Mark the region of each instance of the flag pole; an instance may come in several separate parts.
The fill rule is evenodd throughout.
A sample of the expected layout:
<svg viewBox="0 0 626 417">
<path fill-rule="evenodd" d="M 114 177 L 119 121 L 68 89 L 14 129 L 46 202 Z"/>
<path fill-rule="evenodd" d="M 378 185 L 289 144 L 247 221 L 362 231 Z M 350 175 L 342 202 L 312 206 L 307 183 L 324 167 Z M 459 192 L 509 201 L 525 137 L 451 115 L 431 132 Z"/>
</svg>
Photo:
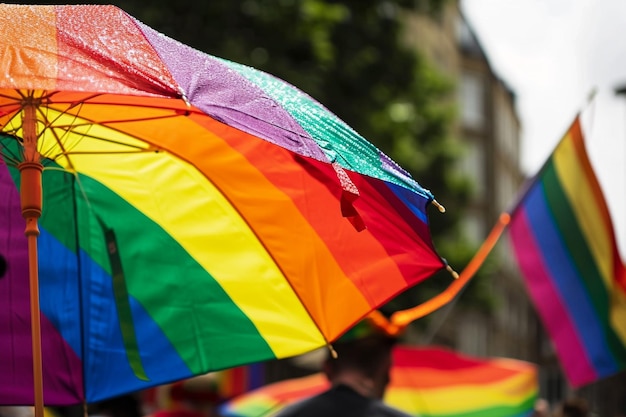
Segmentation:
<svg viewBox="0 0 626 417">
<path fill-rule="evenodd" d="M 442 292 L 436 296 L 414 307 L 394 312 L 388 320 L 379 310 L 373 311 L 367 318 L 371 323 L 388 334 L 394 336 L 401 334 L 408 324 L 431 313 L 449 303 L 456 297 L 480 268 L 498 241 L 504 231 L 510 222 L 510 215 L 505 212 L 500 215 L 498 220 L 483 243 L 468 264 L 455 280 Z"/>
<path fill-rule="evenodd" d="M 626 82 L 625 82 L 620 85 L 614 88 L 614 91 L 615 95 L 626 98 Z M 625 164 L 624 171 L 624 180 L 626 184 L 626 166 Z M 625 158 L 626 156 L 626 142 L 624 142 L 625 144 L 624 150 L 625 152 Z M 622 126 L 624 126 L 624 123 L 622 123 Z"/>
</svg>

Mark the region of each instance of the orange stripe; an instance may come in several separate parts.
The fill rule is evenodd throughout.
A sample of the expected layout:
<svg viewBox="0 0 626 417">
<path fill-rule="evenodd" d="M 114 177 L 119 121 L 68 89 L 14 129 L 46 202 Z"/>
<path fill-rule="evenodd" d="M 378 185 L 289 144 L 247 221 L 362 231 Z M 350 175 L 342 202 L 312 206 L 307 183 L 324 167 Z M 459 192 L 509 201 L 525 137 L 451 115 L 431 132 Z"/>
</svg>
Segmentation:
<svg viewBox="0 0 626 417">
<path fill-rule="evenodd" d="M 106 123 L 110 127 L 140 138 L 150 138 L 152 146 L 171 153 L 192 164 L 216 186 L 233 205 L 233 209 L 239 211 L 247 223 L 255 227 L 254 232 L 279 266 L 285 277 L 291 277 L 290 283 L 327 340 L 333 339 L 370 310 L 370 306 L 361 293 L 346 276 L 323 241 L 295 205 L 289 196 L 269 182 L 262 172 L 252 165 L 238 152 L 216 134 L 231 138 L 242 135 L 245 143 L 255 144 L 267 147 L 267 158 L 275 161 L 283 159 L 285 163 L 274 167 L 293 178 L 304 175 L 301 168 L 291 160 L 288 151 L 215 121 L 202 114 L 186 115 L 181 111 L 177 117 L 136 122 L 126 122 Z M 141 110 L 141 104 L 164 106 L 170 100 L 175 107 L 183 101 L 160 99 L 145 99 L 129 97 L 130 107 L 116 106 L 113 112 L 112 107 L 96 105 L 86 105 L 71 111 L 79 111 L 81 117 L 98 123 L 103 120 L 165 116 L 176 112 L 156 108 Z M 313 191 L 308 195 L 320 208 L 326 197 L 314 195 Z M 101 96 L 96 100 L 103 102 L 113 102 L 117 97 Z M 54 99 L 65 100 L 76 95 L 62 94 Z M 264 202 L 271 202 L 272 212 L 264 210 Z M 343 296 L 326 297 L 326 292 Z M 276 217 L 277 207 L 280 207 L 280 217 Z M 106 149 L 107 144 L 103 142 L 102 147 Z"/>
<path fill-rule="evenodd" d="M 374 306 L 394 295 L 397 290 L 406 286 L 406 282 L 396 264 L 380 241 L 373 235 L 371 230 L 356 231 L 349 221 L 343 217 L 340 208 L 341 187 L 334 171 L 330 165 L 320 163 L 316 168 L 322 169 L 326 172 L 319 172 L 322 181 L 316 180 L 301 167 L 307 162 L 293 163 L 293 156 L 288 152 L 280 150 L 286 156 L 284 166 L 291 165 L 294 171 L 287 174 L 281 169 L 276 169 L 275 162 L 265 157 L 267 153 L 263 148 L 275 146 L 267 144 L 244 150 L 240 141 L 235 147 L 243 152 L 251 163 L 262 171 L 275 187 L 287 193 L 301 213 L 305 216 L 307 221 L 326 244 L 337 262 L 346 275 L 352 277 L 353 282 L 364 294 L 370 305 Z M 323 285 L 330 285 L 334 277 L 322 277 Z M 297 176 L 301 184 L 294 188 L 293 177 Z M 382 273 L 385 277 L 384 281 L 378 279 Z M 369 269 L 364 271 L 363 266 L 369 264 Z M 372 289 L 372 285 L 380 285 Z M 397 239 L 402 239 L 399 233 Z"/>
<path fill-rule="evenodd" d="M 341 214 L 339 200 L 341 189 L 332 167 L 322 174 L 326 177 L 327 183 L 319 183 L 298 163 L 294 161 L 294 154 L 284 149 L 213 120 L 193 108 L 189 109 L 191 114 L 185 115 L 183 101 L 170 99 L 149 99 L 137 97 L 126 97 L 129 107 L 98 105 L 85 105 L 80 110 L 81 117 L 95 121 L 179 115 L 169 119 L 156 119 L 145 122 L 110 123 L 106 125 L 140 138 L 150 138 L 154 146 L 167 150 L 198 167 L 225 195 L 248 222 L 286 276 L 292 277 L 290 282 L 326 336 L 332 340 L 368 312 L 372 305 L 378 305 L 406 287 L 406 281 L 383 245 L 367 230 L 358 233 Z M 282 205 L 281 218 L 275 218 L 275 211 L 264 211 L 263 200 Z M 89 101 L 107 103 L 119 101 L 120 97 L 103 95 Z M 63 94 L 54 99 L 71 101 L 79 95 Z M 366 277 L 385 276 L 385 282 L 374 285 L 375 279 L 367 281 Z M 322 290 L 342 294 L 342 297 L 323 297 Z M 415 242 L 415 238 L 407 231 L 408 241 L 412 246 Z M 142 105 L 156 105 L 153 109 L 141 109 Z M 159 109 L 169 105 L 177 110 Z M 250 189 L 256 190 L 254 195 L 249 194 Z M 356 274 L 356 271 L 364 271 L 363 275 Z"/>
<path fill-rule="evenodd" d="M 201 123 L 227 141 L 216 143 L 211 151 L 211 159 L 225 159 L 224 168 L 206 167 L 211 172 L 210 176 L 254 228 L 269 251 L 287 276 L 291 277 L 291 284 L 314 317 L 330 317 L 324 328 L 333 339 L 356 320 L 355 311 L 367 312 L 374 301 L 365 299 L 359 288 L 346 276 L 368 262 L 388 275 L 388 290 L 403 288 L 405 284 L 396 267 L 379 244 L 367 231 L 358 233 L 341 214 L 338 196 L 341 191 L 338 183 L 334 193 L 316 181 L 294 160 L 292 152 L 203 117 Z M 236 185 L 243 181 L 271 201 L 282 203 L 289 210 L 284 210 L 279 219 L 273 218 L 274 209 L 266 212 L 255 197 Z M 249 177 L 242 178 L 240 172 L 248 163 Z M 313 255 L 326 261 L 312 264 L 309 258 Z M 343 297 L 324 297 L 322 293 L 327 291 Z M 261 159 L 254 155 L 263 155 Z"/>
<path fill-rule="evenodd" d="M 402 367 L 393 368 L 391 375 L 394 386 L 399 387 L 432 388 L 439 387 L 450 386 L 451 380 L 455 380 L 460 384 L 493 384 L 519 374 L 519 371 L 514 371 L 491 367 L 486 365 L 460 369 L 435 369 L 426 367 L 420 368 L 421 367 L 409 368 L 403 372 Z M 415 374 L 420 375 L 419 381 L 415 379 Z"/>
<path fill-rule="evenodd" d="M 2 68 L 3 74 L 11 74 L 11 79 L 0 79 L 0 88 L 13 88 L 17 85 L 35 89 L 52 89 L 56 86 L 57 70 L 57 31 L 54 25 L 55 19 L 55 10 L 53 6 L 38 6 L 36 10 L 30 6 L 1 5 L 0 14 L 0 26 L 12 29 L 3 31 L 3 62 L 8 64 L 8 68 Z M 30 52 L 26 55 L 20 51 L 27 48 Z"/>
<path fill-rule="evenodd" d="M 239 149 L 241 153 L 266 175 L 272 184 L 290 195 L 301 213 L 305 213 L 307 220 L 330 247 L 342 270 L 354 280 L 366 292 L 370 305 L 378 305 L 395 294 L 397 290 L 406 286 L 405 275 L 415 279 L 411 284 L 419 282 L 417 270 L 426 275 L 425 271 L 432 271 L 441 268 L 441 262 L 431 249 L 390 206 L 384 197 L 374 201 L 370 198 L 369 202 L 377 205 L 369 207 L 370 212 L 362 214 L 369 216 L 369 232 L 355 233 L 352 226 L 339 213 L 339 197 L 342 191 L 334 171 L 329 165 L 302 158 L 295 168 L 299 178 L 307 182 L 301 187 L 293 188 L 292 175 L 285 175 L 285 165 L 294 163 L 292 153 L 282 148 L 275 150 L 276 146 L 212 120 L 200 117 L 201 113 L 192 108 L 196 117 L 210 129 L 216 129 L 237 134 L 227 133 L 229 145 Z M 155 121 L 143 131 L 133 131 L 133 135 L 153 138 L 162 132 L 167 121 Z M 354 180 L 367 192 L 354 203 L 357 209 L 370 194 L 378 196 L 377 191 L 361 177 Z M 370 265 L 369 277 L 384 273 L 388 278 L 384 283 L 376 279 L 366 281 L 354 272 L 361 270 L 364 262 Z M 408 265 L 406 275 L 399 270 L 393 256 L 403 257 L 428 252 L 429 256 L 400 260 Z M 312 195 L 320 201 L 333 201 L 332 211 L 323 211 L 317 207 L 311 208 Z M 266 149 L 271 149 L 287 161 L 278 169 L 271 159 L 267 158 Z M 139 107 L 122 111 L 130 118 L 141 118 L 143 113 Z M 311 170 L 320 170 L 320 175 L 324 177 L 322 184 L 305 171 L 304 165 Z M 157 117 L 163 113 L 158 107 L 146 112 L 149 117 Z M 167 100 L 152 99 L 156 106 L 167 106 Z M 115 98 L 104 96 L 91 101 L 110 102 Z M 345 234 L 351 234 L 351 246 L 345 246 Z M 384 235 L 374 233 L 378 228 L 385 228 Z M 141 103 L 138 98 L 131 103 L 136 106 Z M 182 113 L 186 108 L 179 106 L 176 111 Z M 380 285 L 367 291 L 367 285 Z M 390 253 L 389 249 L 396 248 L 396 253 Z M 107 117 L 116 117 L 114 112 Z M 304 186 L 306 193 L 300 193 Z M 333 246 L 333 240 L 340 243 Z"/>
<path fill-rule="evenodd" d="M 239 141 L 243 148 L 261 147 L 268 161 L 273 161 L 271 169 L 291 179 L 297 178 L 303 181 L 302 185 L 298 185 L 294 188 L 307 191 L 301 198 L 308 198 L 312 207 L 321 208 L 327 203 L 328 196 L 323 194 L 320 189 L 306 189 L 309 178 L 291 158 L 290 152 L 205 117 L 191 115 L 189 119 L 200 123 L 195 126 L 198 131 L 191 129 L 186 133 L 195 139 L 180 146 L 181 137 L 163 135 L 161 145 L 169 149 L 178 149 L 183 158 L 193 162 L 224 194 L 252 228 L 279 266 L 325 335 L 332 339 L 359 318 L 358 314 L 364 314 L 371 308 L 360 292 L 346 275 L 323 240 L 294 204 L 292 198 L 269 181 L 261 171 L 242 156 L 246 149 L 235 150 L 221 138 L 228 138 L 229 142 Z M 325 292 L 344 295 L 342 297 L 326 297 Z M 264 201 L 271 202 L 271 210 L 265 210 Z M 280 218 L 276 218 L 276 205 L 281 207 Z"/>
</svg>

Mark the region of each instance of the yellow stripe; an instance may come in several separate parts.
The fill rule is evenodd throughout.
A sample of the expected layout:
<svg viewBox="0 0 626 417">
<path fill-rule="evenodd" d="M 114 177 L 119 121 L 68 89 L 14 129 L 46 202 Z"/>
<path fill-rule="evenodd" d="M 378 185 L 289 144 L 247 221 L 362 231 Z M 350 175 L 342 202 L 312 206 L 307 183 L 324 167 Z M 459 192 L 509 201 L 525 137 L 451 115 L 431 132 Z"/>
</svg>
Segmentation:
<svg viewBox="0 0 626 417">
<path fill-rule="evenodd" d="M 618 288 L 614 288 L 611 294 L 611 301 L 610 318 L 612 327 L 623 343 L 626 347 L 626 295 Z"/>
<path fill-rule="evenodd" d="M 604 283 L 610 294 L 611 298 L 610 318 L 612 328 L 626 346 L 626 297 L 616 286 L 614 269 L 615 261 L 610 226 L 603 219 L 587 177 L 581 167 L 573 142 L 567 137 L 554 152 L 555 168 L 576 216 L 593 256 L 597 263 Z"/>
<path fill-rule="evenodd" d="M 385 402 L 394 406 L 420 414 L 455 414 L 500 406 L 514 406 L 529 398 L 537 391 L 534 373 L 523 373 L 496 383 L 488 384 L 453 385 L 430 389 L 400 388 L 389 389 L 385 397 Z"/>
<path fill-rule="evenodd" d="M 582 169 L 572 140 L 568 136 L 555 150 L 553 158 L 557 174 L 566 194 L 593 256 L 597 263 L 606 287 L 612 289 L 614 284 L 613 263 L 613 248 L 611 242 L 611 232 L 604 221 L 593 194 L 591 186 L 585 173 Z"/>
<path fill-rule="evenodd" d="M 115 155 L 109 154 L 71 156 L 76 170 L 100 181 L 166 230 L 201 265 L 213 276 L 258 329 L 277 357 L 284 357 L 310 350 L 325 344 L 324 339 L 302 306 L 286 279 L 255 236 L 220 192 L 192 166 L 166 152 L 145 152 L 136 154 Z M 86 152 L 120 151 L 120 145 L 92 140 L 81 140 L 77 134 L 63 140 L 75 151 Z M 128 143 L 141 144 L 137 141 L 115 131 L 99 126 L 92 126 L 88 134 Z M 189 120 L 189 134 L 192 138 L 197 125 Z M 68 168 L 68 161 L 62 158 L 56 161 Z M 51 137 L 47 136 L 43 141 L 51 147 Z M 188 127 L 180 125 L 181 132 Z"/>
</svg>

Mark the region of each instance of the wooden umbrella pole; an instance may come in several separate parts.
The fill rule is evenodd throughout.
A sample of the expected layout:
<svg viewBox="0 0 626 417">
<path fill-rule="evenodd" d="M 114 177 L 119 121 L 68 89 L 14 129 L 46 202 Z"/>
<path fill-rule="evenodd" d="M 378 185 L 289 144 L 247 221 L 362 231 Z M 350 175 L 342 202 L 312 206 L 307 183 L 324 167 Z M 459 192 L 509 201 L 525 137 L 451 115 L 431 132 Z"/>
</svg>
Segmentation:
<svg viewBox="0 0 626 417">
<path fill-rule="evenodd" d="M 37 133 L 36 104 L 32 99 L 24 103 L 23 125 L 24 161 L 18 165 L 20 171 L 21 181 L 20 191 L 22 215 L 26 221 L 25 233 L 28 245 L 30 296 L 31 327 L 33 358 L 34 399 L 35 417 L 44 417 L 43 380 L 40 315 L 37 242 L 39 234 L 38 223 L 42 209 L 42 166 L 37 148 Z"/>
</svg>

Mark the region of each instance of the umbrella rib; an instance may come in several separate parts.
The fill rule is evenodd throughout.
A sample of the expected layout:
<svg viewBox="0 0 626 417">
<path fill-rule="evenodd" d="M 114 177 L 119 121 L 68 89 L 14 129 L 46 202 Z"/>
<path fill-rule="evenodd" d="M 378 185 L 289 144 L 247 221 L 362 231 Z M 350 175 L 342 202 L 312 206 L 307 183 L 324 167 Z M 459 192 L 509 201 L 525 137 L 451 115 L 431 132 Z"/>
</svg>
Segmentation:
<svg viewBox="0 0 626 417">
<path fill-rule="evenodd" d="M 109 154 L 126 154 L 148 152 L 157 152 L 160 150 L 153 146 L 147 147 L 143 147 L 98 136 L 85 133 L 74 132 L 74 133 L 83 137 L 99 141 L 129 148 L 128 150 L 110 151 L 73 151 L 70 149 L 66 149 L 61 146 L 62 152 L 61 152 L 50 159 L 55 159 L 61 156 L 65 156 L 72 165 L 69 159 L 69 155 L 86 155 Z M 59 138 L 52 128 L 55 138 Z"/>
<path fill-rule="evenodd" d="M 179 114 L 174 114 L 172 115 L 160 116 L 129 119 L 114 119 L 103 121 L 97 122 L 90 122 L 71 124 L 55 125 L 54 127 L 60 128 L 73 127 L 90 126 L 96 124 L 104 126 L 113 129 L 109 124 L 122 123 L 145 122 L 165 119 L 177 117 L 182 116 Z M 78 117 L 78 114 L 75 115 Z"/>
<path fill-rule="evenodd" d="M 56 160 L 59 156 L 65 156 L 68 160 L 71 169 L 74 169 L 72 163 L 67 156 L 72 155 L 109 154 L 126 154 L 148 152 L 159 152 L 160 149 L 152 144 L 146 139 L 137 139 L 145 142 L 149 146 L 145 147 L 120 141 L 109 139 L 103 137 L 82 132 L 78 132 L 71 128 L 82 127 L 89 127 L 95 124 L 99 124 L 117 132 L 124 134 L 124 132 L 108 125 L 110 123 L 121 123 L 125 121 L 107 121 L 98 123 L 89 123 L 58 125 L 54 125 L 54 120 L 50 121 L 45 113 L 39 109 L 40 116 L 44 119 L 43 122 L 45 127 L 39 135 L 41 136 L 46 129 L 52 134 L 57 145 L 62 150 L 56 155 L 50 155 L 50 151 L 41 150 L 41 154 L 52 160 Z M 62 138 L 64 135 L 71 132 L 82 137 L 128 148 L 130 150 L 108 151 L 73 151 L 65 147 Z M 5 155 L 10 162 L 17 165 L 20 160 L 20 156 L 11 154 L 12 155 Z M 3 132 L 18 141 L 22 140 L 14 134 L 19 128 L 11 130 L 12 132 L 7 131 Z M 179 116 L 170 115 L 172 116 L 163 116 L 156 118 L 135 119 L 126 121 L 148 121 L 160 118 L 173 117 Z M 19 114 L 17 113 L 10 119 L 13 120 Z M 57 130 L 61 130 L 64 134 L 59 134 Z"/>
<path fill-rule="evenodd" d="M 54 121 L 61 117 L 62 113 L 53 120 L 51 124 L 49 121 L 47 115 L 44 111 L 42 111 L 41 107 L 36 108 L 44 121 L 45 126 L 43 130 L 44 131 L 51 126 Z M 56 130 L 52 128 L 50 131 L 54 138 L 57 144 L 63 152 L 60 154 L 67 154 L 66 149 L 62 141 L 60 136 L 57 134 Z M 75 168 L 72 161 L 66 156 L 69 166 L 73 172 Z M 41 154 L 46 155 L 42 149 Z M 75 115 L 74 118 L 75 119 L 79 116 Z"/>
<path fill-rule="evenodd" d="M 144 109 L 152 109 L 169 110 L 178 113 L 177 115 L 194 113 L 199 114 L 207 114 L 199 109 L 186 104 L 184 107 L 178 108 L 171 106 L 157 105 L 147 102 L 137 103 L 125 102 L 122 104 L 126 107 L 136 107 Z M 103 95 L 94 95 L 86 99 L 82 99 L 80 103 L 83 104 L 110 106 L 119 106 L 120 102 L 108 101 L 101 101 L 96 103 L 88 101 L 92 98 L 98 97 Z M 72 107 L 78 103 L 74 101 L 64 101 L 60 100 L 58 101 L 54 101 L 54 104 L 70 104 Z M 134 96 L 140 98 L 150 98 L 143 96 Z M 170 98 L 170 100 L 179 101 L 176 99 Z"/>
<path fill-rule="evenodd" d="M 318 142 L 315 137 L 305 130 L 306 134 L 301 133 L 296 131 L 271 122 L 249 113 L 244 112 L 239 110 L 230 108 L 226 106 L 222 106 L 214 105 L 214 107 L 225 109 L 231 111 L 235 111 L 246 116 L 251 118 L 258 122 L 260 122 L 293 134 L 301 138 L 306 139 L 313 139 L 317 145 Z M 209 113 L 205 113 L 204 114 L 211 116 Z M 358 133 L 354 132 L 359 136 Z M 221 119 L 216 119 L 219 121 Z"/>
<path fill-rule="evenodd" d="M 60 129 L 68 132 L 72 131 L 76 134 L 84 137 L 102 141 L 107 143 L 114 144 L 134 149 L 134 151 L 127 151 L 105 152 L 108 153 L 123 153 L 146 152 L 154 152 L 159 150 L 145 138 L 137 139 L 151 145 L 147 148 L 131 144 L 81 132 L 77 132 L 77 128 L 84 127 L 90 127 L 94 125 L 99 125 L 123 134 L 127 134 L 125 132 L 112 126 L 113 124 L 146 122 L 183 116 L 175 110 L 171 108 L 176 114 L 161 116 L 126 119 L 116 119 L 97 122 L 89 119 L 83 118 L 87 121 L 83 123 L 76 123 L 57 125 L 50 124 L 46 127 L 53 129 L 51 130 Z M 71 154 L 81 154 L 102 153 L 104 152 L 67 152 L 61 147 L 64 151 L 62 154 L 66 155 Z M 169 109 L 165 107 L 152 106 L 152 108 Z M 77 118 L 79 117 L 80 109 L 74 116 Z M 61 114 L 71 114 L 66 111 L 61 112 Z M 60 142 L 56 133 L 55 138 Z M 86 103 L 80 103 L 81 107 Z"/>
<path fill-rule="evenodd" d="M 9 163 L 14 166 L 18 165 L 20 161 L 19 155 L 13 153 L 11 148 L 6 147 L 2 147 L 0 151 L 0 155 Z M 1 133 L 6 137 L 10 137 L 19 143 L 20 138 L 11 133 L 5 132 Z"/>
</svg>

